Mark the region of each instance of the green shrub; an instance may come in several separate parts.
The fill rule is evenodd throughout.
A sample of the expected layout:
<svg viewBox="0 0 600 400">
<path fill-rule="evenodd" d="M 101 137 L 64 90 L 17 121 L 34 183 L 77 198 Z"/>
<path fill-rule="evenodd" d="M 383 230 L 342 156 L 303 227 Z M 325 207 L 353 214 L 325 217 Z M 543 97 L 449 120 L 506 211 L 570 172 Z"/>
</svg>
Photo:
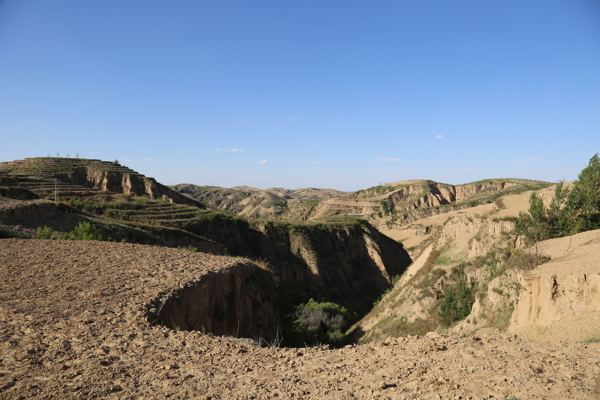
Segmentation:
<svg viewBox="0 0 600 400">
<path fill-rule="evenodd" d="M 99 230 L 93 225 L 88 222 L 80 222 L 74 229 L 74 230 L 65 234 L 64 237 L 65 239 L 76 240 L 97 240 L 101 241 L 103 238 Z"/>
<path fill-rule="evenodd" d="M 37 231 L 37 239 L 52 239 L 56 238 L 57 234 L 51 227 L 45 226 L 43 228 L 38 226 Z"/>
<path fill-rule="evenodd" d="M 336 345 L 340 344 L 343 337 L 344 329 L 353 322 L 354 316 L 347 311 L 344 307 L 332 302 L 317 302 L 311 299 L 307 303 L 298 305 L 293 313 L 293 328 L 291 332 L 288 332 L 288 345 L 293 346 L 312 346 L 325 344 Z"/>
<path fill-rule="evenodd" d="M 443 294 L 443 300 L 440 306 L 440 310 L 439 315 L 442 319 L 444 325 L 449 326 L 456 322 L 464 319 L 470 314 L 475 298 L 475 281 L 468 282 L 468 278 L 465 271 L 465 265 L 461 264 L 456 271 L 458 276 L 456 284 L 447 286 Z"/>
</svg>

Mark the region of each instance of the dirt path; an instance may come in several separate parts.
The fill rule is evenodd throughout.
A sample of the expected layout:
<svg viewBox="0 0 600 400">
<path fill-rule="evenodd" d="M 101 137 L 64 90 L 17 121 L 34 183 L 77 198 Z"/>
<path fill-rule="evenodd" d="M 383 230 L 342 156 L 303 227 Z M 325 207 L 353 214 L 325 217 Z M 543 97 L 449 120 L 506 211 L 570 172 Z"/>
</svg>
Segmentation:
<svg viewBox="0 0 600 400">
<path fill-rule="evenodd" d="M 214 337 L 196 332 L 178 332 L 151 326 L 145 320 L 145 304 L 163 290 L 244 261 L 172 249 L 117 243 L 2 239 L 0 243 L 0 399 L 86 399 L 97 398 L 120 399 L 267 399 L 276 398 L 321 399 L 595 399 L 600 398 L 600 345 L 596 343 L 564 343 L 553 345 L 496 336 L 466 337 L 433 334 L 361 346 L 349 346 L 340 350 L 259 348 L 246 339 Z"/>
</svg>

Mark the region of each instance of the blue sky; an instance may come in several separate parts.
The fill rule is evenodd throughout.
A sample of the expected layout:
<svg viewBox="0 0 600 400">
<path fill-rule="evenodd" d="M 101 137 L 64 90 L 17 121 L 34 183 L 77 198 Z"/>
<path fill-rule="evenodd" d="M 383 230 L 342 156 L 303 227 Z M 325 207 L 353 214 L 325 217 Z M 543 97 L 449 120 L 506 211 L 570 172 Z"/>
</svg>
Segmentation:
<svg viewBox="0 0 600 400">
<path fill-rule="evenodd" d="M 59 154 L 118 161 L 165 184 L 190 183 L 201 185 L 303 188 L 314 187 L 354 190 L 405 179 L 426 179 L 455 184 L 490 178 L 509 177 L 554 181 L 573 180 L 594 154 L 600 151 L 600 3 L 596 0 L 400 0 L 388 1 L 318 0 L 236 1 L 76 0 L 0 0 L 0 161 Z"/>
</svg>

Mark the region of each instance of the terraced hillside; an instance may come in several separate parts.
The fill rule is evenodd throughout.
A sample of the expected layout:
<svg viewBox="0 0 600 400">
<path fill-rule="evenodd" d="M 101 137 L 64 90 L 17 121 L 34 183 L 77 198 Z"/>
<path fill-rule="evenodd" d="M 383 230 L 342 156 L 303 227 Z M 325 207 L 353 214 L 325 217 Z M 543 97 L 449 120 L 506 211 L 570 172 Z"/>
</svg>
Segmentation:
<svg viewBox="0 0 600 400">
<path fill-rule="evenodd" d="M 426 215 L 442 214 L 453 210 L 472 207 L 483 204 L 491 203 L 497 198 L 513 193 L 542 189 L 551 185 L 547 182 L 507 178 L 505 179 L 493 179 L 458 185 L 452 185 L 426 180 L 411 180 L 381 185 L 358 191 L 322 201 L 318 204 L 301 207 L 288 215 L 283 215 L 282 218 L 300 218 L 310 220 L 318 220 L 326 216 L 347 214 L 363 216 L 376 226 L 402 226 Z"/>
<path fill-rule="evenodd" d="M 226 188 L 185 184 L 175 185 L 171 187 L 216 209 L 253 218 L 267 218 L 288 221 L 326 221 L 332 217 L 348 215 L 365 219 L 381 230 L 403 230 L 419 219 L 492 203 L 504 196 L 550 187 L 551 183 L 540 181 L 507 178 L 486 180 L 459 185 L 453 185 L 435 182 L 430 180 L 413 180 L 381 185 L 358 191 L 346 193 L 328 189 L 316 189 L 312 188 L 293 190 L 273 188 L 264 190 L 248 187 Z"/>
<path fill-rule="evenodd" d="M 170 189 L 154 180 L 115 162 L 109 162 L 92 159 L 45 157 L 41 157 L 0 163 L 0 187 L 26 189 L 42 198 L 46 197 L 53 198 L 55 193 L 60 197 L 85 196 L 102 193 L 118 193 L 141 196 L 146 196 L 152 199 L 162 198 L 170 202 L 185 204 L 205 208 L 201 203 Z"/>
</svg>

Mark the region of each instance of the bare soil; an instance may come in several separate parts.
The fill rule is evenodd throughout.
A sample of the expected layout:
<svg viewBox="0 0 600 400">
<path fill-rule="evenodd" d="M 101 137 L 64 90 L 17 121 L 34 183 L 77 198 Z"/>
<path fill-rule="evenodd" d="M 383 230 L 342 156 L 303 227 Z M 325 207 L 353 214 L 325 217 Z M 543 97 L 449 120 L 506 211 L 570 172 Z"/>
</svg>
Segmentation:
<svg viewBox="0 0 600 400">
<path fill-rule="evenodd" d="M 97 398 L 120 399 L 268 399 L 272 398 L 327 399 L 600 399 L 600 344 L 579 342 L 541 343 L 527 341 L 514 337 L 441 335 L 437 333 L 333 350 L 318 348 L 291 349 L 256 346 L 252 340 L 212 336 L 197 332 L 175 331 L 148 323 L 145 312 L 147 303 L 166 289 L 198 279 L 204 274 L 230 267 L 243 261 L 181 250 L 119 243 L 1 239 L 0 244 L 0 399 L 86 399 Z"/>
</svg>

